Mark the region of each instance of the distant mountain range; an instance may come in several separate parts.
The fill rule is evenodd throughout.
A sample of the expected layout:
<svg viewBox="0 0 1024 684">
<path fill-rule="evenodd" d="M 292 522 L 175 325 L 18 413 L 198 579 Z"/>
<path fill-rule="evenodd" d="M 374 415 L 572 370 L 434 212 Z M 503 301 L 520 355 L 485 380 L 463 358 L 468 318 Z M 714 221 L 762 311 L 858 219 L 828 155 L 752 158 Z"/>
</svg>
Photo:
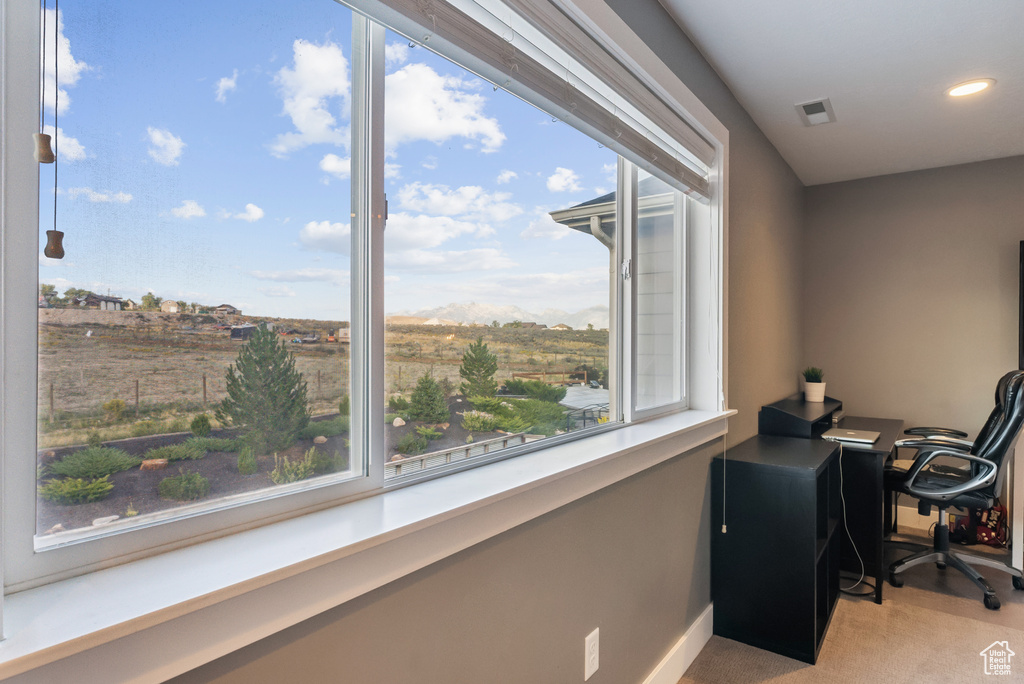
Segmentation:
<svg viewBox="0 0 1024 684">
<path fill-rule="evenodd" d="M 575 329 L 585 329 L 589 323 L 599 329 L 609 327 L 609 311 L 607 306 L 595 306 L 571 314 L 557 309 L 546 309 L 540 312 L 530 312 L 514 305 L 496 305 L 471 302 L 461 304 L 453 303 L 445 306 L 412 312 L 397 312 L 387 317 L 390 322 L 401 323 L 412 323 L 417 318 L 437 324 L 451 324 L 456 323 L 489 325 L 496 320 L 501 324 L 517 321 L 544 324 L 549 327 L 559 324 L 565 324 Z"/>
</svg>

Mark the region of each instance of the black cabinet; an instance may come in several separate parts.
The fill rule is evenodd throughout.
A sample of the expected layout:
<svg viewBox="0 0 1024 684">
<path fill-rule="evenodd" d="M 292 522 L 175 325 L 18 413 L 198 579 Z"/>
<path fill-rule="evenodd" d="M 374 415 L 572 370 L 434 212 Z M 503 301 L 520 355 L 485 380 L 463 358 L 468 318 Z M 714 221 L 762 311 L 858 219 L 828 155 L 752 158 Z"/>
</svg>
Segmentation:
<svg viewBox="0 0 1024 684">
<path fill-rule="evenodd" d="M 724 460 L 717 456 L 712 465 L 712 587 L 715 634 L 814 664 L 839 595 L 839 580 L 841 511 L 838 445 L 827 441 L 760 435 L 729 449 Z M 726 485 L 723 497 L 723 475 Z"/>
</svg>

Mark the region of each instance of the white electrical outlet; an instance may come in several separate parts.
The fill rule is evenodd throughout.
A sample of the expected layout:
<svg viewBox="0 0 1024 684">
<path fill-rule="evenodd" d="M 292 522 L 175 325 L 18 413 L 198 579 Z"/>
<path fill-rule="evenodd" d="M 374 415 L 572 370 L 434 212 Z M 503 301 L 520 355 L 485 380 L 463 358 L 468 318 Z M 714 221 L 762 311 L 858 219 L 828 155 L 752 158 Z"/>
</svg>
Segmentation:
<svg viewBox="0 0 1024 684">
<path fill-rule="evenodd" d="M 599 629 L 595 628 L 585 639 L 585 672 L 584 681 L 586 681 L 599 669 Z"/>
</svg>

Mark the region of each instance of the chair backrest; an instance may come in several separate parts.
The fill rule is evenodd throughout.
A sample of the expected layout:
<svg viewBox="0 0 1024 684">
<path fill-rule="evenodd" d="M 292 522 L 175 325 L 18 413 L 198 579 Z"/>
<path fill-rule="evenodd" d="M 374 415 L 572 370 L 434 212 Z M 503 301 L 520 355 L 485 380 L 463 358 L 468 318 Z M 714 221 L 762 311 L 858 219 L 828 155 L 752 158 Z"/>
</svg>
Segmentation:
<svg viewBox="0 0 1024 684">
<path fill-rule="evenodd" d="M 977 436 L 971 450 L 972 454 L 996 463 L 998 470 L 996 482 L 981 491 L 996 497 L 1001 490 L 1006 471 L 1004 464 L 1005 458 L 1014 445 L 1024 423 L 1024 370 L 1016 370 L 1005 374 L 998 382 L 995 394 L 995 405 L 984 426 Z"/>
</svg>

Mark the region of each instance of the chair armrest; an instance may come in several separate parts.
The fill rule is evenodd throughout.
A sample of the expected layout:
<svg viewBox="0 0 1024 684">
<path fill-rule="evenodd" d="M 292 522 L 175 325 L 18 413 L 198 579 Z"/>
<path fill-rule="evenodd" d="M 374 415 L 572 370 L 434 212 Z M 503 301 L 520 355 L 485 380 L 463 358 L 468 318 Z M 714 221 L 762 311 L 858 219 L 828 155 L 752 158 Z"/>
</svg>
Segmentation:
<svg viewBox="0 0 1024 684">
<path fill-rule="evenodd" d="M 960 494 L 982 488 L 994 482 L 998 471 L 996 464 L 988 460 L 954 449 L 935 449 L 926 452 L 916 460 L 907 475 L 904 485 L 907 492 L 914 496 L 943 500 L 951 499 Z M 979 467 L 979 472 L 966 482 L 937 491 L 920 490 L 914 487 L 914 482 L 924 467 L 937 456 L 947 456 L 967 461 Z"/>
<path fill-rule="evenodd" d="M 967 440 L 957 439 L 952 437 L 936 435 L 923 438 L 909 438 L 895 441 L 895 447 L 923 449 L 934 448 L 938 448 L 942 449 L 949 448 L 959 451 L 968 451 L 973 447 L 974 443 Z"/>
<path fill-rule="evenodd" d="M 943 436 L 966 439 L 968 434 L 958 430 L 948 428 L 936 427 L 916 427 L 904 430 L 904 434 L 922 436 Z"/>
</svg>

